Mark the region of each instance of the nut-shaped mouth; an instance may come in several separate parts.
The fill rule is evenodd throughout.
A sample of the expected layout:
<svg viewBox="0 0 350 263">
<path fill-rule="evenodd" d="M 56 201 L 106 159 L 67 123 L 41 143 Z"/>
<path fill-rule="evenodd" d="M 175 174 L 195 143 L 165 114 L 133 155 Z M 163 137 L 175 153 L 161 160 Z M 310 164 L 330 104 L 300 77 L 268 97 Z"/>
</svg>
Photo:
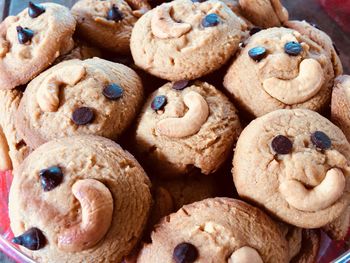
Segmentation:
<svg viewBox="0 0 350 263">
<path fill-rule="evenodd" d="M 327 171 L 326 175 L 323 180 L 320 184 L 311 189 L 306 188 L 304 184 L 294 179 L 289 179 L 282 182 L 279 188 L 280 192 L 287 202 L 291 206 L 299 210 L 307 212 L 313 212 L 325 209 L 329 207 L 337 201 L 343 194 L 346 184 L 345 176 L 342 170 L 338 168 L 332 168 Z"/>
<path fill-rule="evenodd" d="M 263 89 L 272 97 L 287 105 L 291 105 L 304 102 L 310 99 L 318 93 L 322 87 L 324 82 L 323 70 L 320 64 L 317 60 L 313 59 L 305 59 L 300 63 L 299 70 L 299 74 L 296 78 L 287 80 L 274 77 L 268 78 L 263 81 Z"/>
</svg>

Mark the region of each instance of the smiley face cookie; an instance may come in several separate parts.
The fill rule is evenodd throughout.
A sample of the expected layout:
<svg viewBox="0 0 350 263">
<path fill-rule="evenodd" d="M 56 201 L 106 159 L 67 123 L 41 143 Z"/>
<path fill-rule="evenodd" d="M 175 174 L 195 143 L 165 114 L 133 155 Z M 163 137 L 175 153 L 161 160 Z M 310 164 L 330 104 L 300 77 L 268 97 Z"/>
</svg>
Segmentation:
<svg viewBox="0 0 350 263">
<path fill-rule="evenodd" d="M 86 40 L 99 47 L 118 53 L 128 53 L 130 50 L 130 38 L 132 29 L 138 18 L 136 17 L 128 3 L 123 0 L 109 0 L 105 1 L 87 0 L 80 0 L 72 7 L 71 11 L 77 21 L 77 33 Z"/>
<path fill-rule="evenodd" d="M 245 47 L 238 56 L 229 69 L 224 80 L 224 86 L 238 104 L 249 113 L 255 116 L 261 116 L 267 113 L 278 109 L 287 108 L 305 108 L 320 112 L 329 103 L 334 80 L 337 73 L 333 62 L 334 58 L 329 47 L 325 47 L 324 42 L 311 38 L 306 34 L 300 33 L 296 30 L 284 28 L 270 28 L 272 29 L 263 30 L 253 35 L 247 42 Z"/>
<path fill-rule="evenodd" d="M 219 68 L 234 54 L 237 49 L 242 36 L 242 29 L 245 23 L 232 12 L 226 5 L 219 1 L 211 0 L 200 3 L 189 0 L 176 0 L 169 3 L 165 3 L 148 12 L 138 20 L 133 30 L 131 38 L 131 51 L 136 65 L 151 74 L 164 79 L 175 81 L 195 79 L 207 74 Z"/>
<path fill-rule="evenodd" d="M 167 217 L 160 223 L 152 234 L 152 243 L 145 245 L 138 256 L 137 262 L 141 263 L 146 262 L 216 262 L 220 263 L 233 262 L 288 262 L 288 245 L 277 224 L 271 220 L 268 216 L 258 209 L 238 200 L 225 198 L 217 198 L 213 199 L 208 199 L 185 206 L 175 213 Z"/>
<path fill-rule="evenodd" d="M 241 130 L 240 123 L 234 107 L 230 101 L 217 89 L 207 83 L 197 81 L 192 84 L 186 81 L 166 84 L 150 95 L 137 122 L 135 136 L 132 140 L 135 152 L 144 165 L 151 170 L 153 175 L 166 177 L 177 176 L 190 173 L 196 167 L 204 174 L 212 173 L 218 169 L 233 149 L 233 145 Z"/>
<path fill-rule="evenodd" d="M 257 119 L 250 123 L 242 133 L 238 141 L 233 161 L 233 177 L 236 188 L 240 196 L 257 204 L 282 221 L 303 228 L 318 228 L 324 226 L 338 218 L 347 208 L 350 202 L 350 188 L 349 181 L 350 169 L 349 164 L 350 146 L 341 130 L 325 118 L 315 112 L 301 109 L 293 110 L 278 110 Z"/>
<path fill-rule="evenodd" d="M 8 16 L 0 25 L 0 89 L 12 89 L 19 85 L 25 84 L 32 79 L 50 65 L 58 57 L 70 51 L 73 47 L 73 41 L 72 36 L 75 30 L 76 22 L 74 18 L 66 7 L 52 3 L 48 3 L 37 5 L 31 3 L 28 8 L 24 10 L 16 16 Z"/>
<path fill-rule="evenodd" d="M 30 147 L 34 148 L 54 138 L 84 134 L 98 135 L 112 139 L 116 139 L 131 123 L 142 101 L 143 91 L 141 80 L 133 70 L 121 64 L 111 62 L 97 58 L 85 60 L 72 60 L 63 62 L 47 70 L 31 82 L 28 86 L 21 101 L 16 118 L 16 127 L 19 133 Z"/>
<path fill-rule="evenodd" d="M 22 250 L 38 262 L 121 262 L 122 258 L 129 254 L 141 236 L 142 230 L 146 223 L 151 204 L 150 181 L 141 167 L 131 155 L 123 150 L 115 143 L 105 138 L 94 136 L 77 136 L 51 141 L 37 149 L 14 171 L 14 179 L 11 187 L 9 201 L 9 212 L 11 223 L 11 228 L 15 236 L 13 242 L 19 245 Z"/>
</svg>

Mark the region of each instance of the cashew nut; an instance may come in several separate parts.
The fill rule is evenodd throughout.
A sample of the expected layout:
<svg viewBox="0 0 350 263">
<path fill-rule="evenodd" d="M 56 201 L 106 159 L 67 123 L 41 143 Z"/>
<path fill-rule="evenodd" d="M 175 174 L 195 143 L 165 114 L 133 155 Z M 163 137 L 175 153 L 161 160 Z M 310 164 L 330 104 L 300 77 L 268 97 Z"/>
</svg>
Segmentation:
<svg viewBox="0 0 350 263">
<path fill-rule="evenodd" d="M 40 108 L 45 112 L 54 112 L 58 110 L 59 104 L 59 89 L 62 84 L 70 85 L 72 86 L 79 82 L 85 74 L 86 71 L 84 67 L 80 65 L 72 65 L 68 66 L 58 69 L 60 70 L 55 71 L 48 77 L 42 82 L 38 89 L 36 94 L 36 98 Z"/>
<path fill-rule="evenodd" d="M 170 118 L 164 119 L 158 122 L 156 127 L 158 132 L 163 135 L 170 137 L 176 138 L 180 138 L 192 135 L 198 132 L 206 121 L 209 115 L 209 109 L 208 105 L 206 101 L 199 93 L 193 91 L 189 91 L 184 97 L 184 103 L 189 109 L 183 117 L 179 118 Z"/>
<path fill-rule="evenodd" d="M 84 250 L 90 248 L 102 239 L 107 232 L 112 222 L 113 206 L 113 198 L 108 188 L 102 183 L 93 179 L 86 179 L 75 182 L 72 188 L 73 195 L 77 198 L 81 205 L 82 215 L 81 222 L 72 226 L 58 235 L 58 248 L 64 251 L 75 252 Z"/>
<path fill-rule="evenodd" d="M 5 136 L 3 133 L 2 129 L 0 127 L 0 171 L 12 170 L 12 163 L 9 154 L 9 149 L 6 137 Z"/>
<path fill-rule="evenodd" d="M 328 207 L 338 200 L 342 196 L 346 183 L 343 171 L 337 168 L 332 168 L 327 172 L 325 177 L 321 183 L 317 186 L 310 190 L 306 188 L 301 182 L 294 180 L 290 180 L 283 182 L 280 186 L 280 191 L 288 203 L 295 208 L 304 211 L 312 212 L 324 209 Z"/>
<path fill-rule="evenodd" d="M 284 103 L 289 105 L 303 102 L 311 98 L 318 93 L 321 88 L 324 81 L 323 72 L 322 68 L 320 64 L 317 60 L 313 59 L 305 59 L 300 63 L 300 67 L 299 74 L 296 78 L 289 80 L 284 80 L 273 77 L 267 79 L 263 81 L 263 87 L 266 92 L 271 96 Z"/>
<path fill-rule="evenodd" d="M 232 254 L 228 260 L 228 263 L 263 263 L 263 261 L 258 252 L 254 249 L 250 247 L 246 246 L 244 247 L 242 247 L 232 253 Z"/>
<path fill-rule="evenodd" d="M 186 23 L 179 23 L 174 21 L 170 15 L 170 13 L 171 7 L 167 6 L 159 6 L 159 7 L 155 9 L 154 14 L 151 21 L 151 25 L 152 33 L 157 37 L 162 39 L 171 38 L 177 38 L 190 31 L 192 27 L 190 24 Z"/>
</svg>

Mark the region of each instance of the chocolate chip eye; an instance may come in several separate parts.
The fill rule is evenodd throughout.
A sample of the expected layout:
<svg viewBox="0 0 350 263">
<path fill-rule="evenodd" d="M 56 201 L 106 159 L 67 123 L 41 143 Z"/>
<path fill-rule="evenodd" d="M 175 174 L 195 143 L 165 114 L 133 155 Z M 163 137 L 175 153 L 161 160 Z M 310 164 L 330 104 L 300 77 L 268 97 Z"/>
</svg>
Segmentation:
<svg viewBox="0 0 350 263">
<path fill-rule="evenodd" d="M 42 5 L 38 4 L 34 4 L 34 3 L 30 1 L 29 3 L 28 10 L 28 14 L 31 18 L 35 18 L 39 16 L 43 13 L 45 12 L 45 8 Z"/>
<path fill-rule="evenodd" d="M 41 185 L 43 189 L 45 192 L 50 191 L 58 186 L 62 182 L 63 178 L 63 174 L 61 168 L 57 166 L 54 166 L 49 168 L 41 170 L 39 174 L 41 179 Z"/>
<path fill-rule="evenodd" d="M 264 47 L 258 46 L 259 47 L 255 47 L 249 50 L 248 53 L 251 58 L 257 62 L 261 61 L 261 60 L 267 56 L 267 51 Z"/>
<path fill-rule="evenodd" d="M 293 42 L 289 42 L 285 44 L 284 49 L 287 54 L 292 56 L 296 56 L 300 54 L 303 50 L 303 49 L 300 43 L 292 41 Z"/>
<path fill-rule="evenodd" d="M 103 89 L 103 92 L 102 92 L 105 97 L 111 100 L 116 100 L 122 96 L 123 94 L 123 89 L 117 84 L 114 83 L 110 84 Z"/>
<path fill-rule="evenodd" d="M 112 20 L 116 22 L 118 22 L 122 20 L 123 18 L 123 14 L 119 9 L 119 8 L 114 5 L 113 5 L 111 9 L 108 11 L 107 16 L 107 20 Z"/>
<path fill-rule="evenodd" d="M 314 145 L 318 148 L 324 150 L 329 149 L 331 146 L 331 140 L 324 132 L 320 131 L 315 131 L 311 136 L 311 140 Z"/>
<path fill-rule="evenodd" d="M 72 117 L 73 122 L 78 125 L 85 125 L 91 123 L 94 119 L 94 110 L 88 107 L 81 107 L 79 108 L 78 108 L 73 112 Z"/>
<path fill-rule="evenodd" d="M 282 135 L 277 135 L 272 141 L 271 146 L 274 151 L 278 154 L 288 154 L 292 151 L 293 145 L 291 141 L 287 137 Z"/>
<path fill-rule="evenodd" d="M 31 30 L 27 28 L 24 28 L 20 26 L 18 26 L 16 27 L 18 40 L 20 44 L 27 44 L 25 43 L 30 42 L 34 35 L 34 32 Z"/>
<path fill-rule="evenodd" d="M 189 83 L 189 81 L 187 80 L 180 80 L 182 81 L 178 81 L 173 84 L 172 88 L 176 90 L 184 90 L 182 89 L 186 88 Z"/>
<path fill-rule="evenodd" d="M 156 111 L 159 110 L 164 109 L 162 108 L 166 105 L 167 101 L 167 100 L 166 96 L 162 95 L 158 96 L 156 96 L 153 100 L 151 104 L 151 108 Z"/>
<path fill-rule="evenodd" d="M 46 239 L 41 230 L 37 228 L 31 228 L 25 232 L 21 235 L 13 238 L 12 241 L 13 243 L 26 247 L 27 249 L 34 250 L 38 250 L 42 248 L 46 245 Z"/>
<path fill-rule="evenodd" d="M 263 29 L 259 27 L 254 27 L 252 28 L 251 28 L 249 32 L 250 36 L 251 36 L 261 31 Z"/>
<path fill-rule="evenodd" d="M 206 15 L 202 21 L 202 26 L 205 27 L 212 27 L 218 25 L 220 23 L 220 19 L 218 15 L 214 13 Z"/>
<path fill-rule="evenodd" d="M 193 245 L 189 243 L 180 243 L 180 244 L 176 246 L 173 252 L 173 259 L 174 259 L 176 263 L 191 263 L 195 261 L 198 257 L 198 252 L 197 248 Z"/>
</svg>

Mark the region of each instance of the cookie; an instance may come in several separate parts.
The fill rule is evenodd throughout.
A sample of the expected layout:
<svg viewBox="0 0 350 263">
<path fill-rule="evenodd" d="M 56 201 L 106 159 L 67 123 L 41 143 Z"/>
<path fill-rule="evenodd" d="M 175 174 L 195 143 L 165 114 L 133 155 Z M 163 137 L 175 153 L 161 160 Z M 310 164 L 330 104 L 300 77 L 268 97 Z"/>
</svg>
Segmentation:
<svg viewBox="0 0 350 263">
<path fill-rule="evenodd" d="M 279 109 L 305 108 L 316 111 L 320 111 L 329 105 L 335 74 L 330 52 L 320 44 L 314 41 L 306 35 L 292 29 L 282 28 L 271 28 L 256 33 L 247 41 L 246 45 L 241 51 L 230 67 L 224 79 L 224 85 L 226 89 L 239 106 L 246 111 L 254 116 L 261 116 L 269 112 Z"/>
<path fill-rule="evenodd" d="M 341 128 L 348 140 L 350 141 L 350 119 L 349 115 L 350 109 L 350 76 L 346 75 L 342 75 L 336 79 L 334 88 L 332 93 L 331 112 L 331 119 L 337 126 Z"/>
<path fill-rule="evenodd" d="M 77 40 L 74 43 L 74 48 L 68 53 L 62 56 L 61 56 L 55 60 L 54 65 L 59 63 L 63 61 L 75 59 L 84 60 L 95 57 L 102 57 L 102 53 L 99 49 L 84 42 Z"/>
<path fill-rule="evenodd" d="M 139 254 L 137 262 L 216 262 L 220 263 L 229 262 L 288 262 L 288 245 L 277 224 L 272 221 L 271 219 L 258 209 L 238 200 L 225 198 L 216 198 L 212 199 L 208 199 L 185 206 L 175 213 L 165 218 L 161 222 L 152 234 L 152 243 L 145 245 Z"/>
<path fill-rule="evenodd" d="M 129 254 L 141 236 L 142 231 L 147 219 L 151 204 L 150 181 L 142 168 L 130 154 L 124 151 L 114 142 L 104 138 L 95 136 L 76 136 L 51 141 L 32 152 L 24 162 L 14 172 L 14 179 L 11 187 L 9 201 L 9 212 L 12 230 L 15 236 L 13 242 L 20 245 L 21 250 L 38 262 L 121 262 L 122 258 Z"/>
<path fill-rule="evenodd" d="M 130 38 L 132 29 L 137 20 L 137 16 L 134 15 L 132 10 L 128 3 L 123 0 L 109 0 L 105 1 L 87 0 L 80 0 L 72 7 L 71 11 L 77 21 L 77 32 L 79 36 L 99 47 L 118 53 L 128 53 L 130 50 Z"/>
<path fill-rule="evenodd" d="M 73 41 L 72 36 L 75 30 L 76 22 L 74 18 L 66 7 L 52 3 L 47 3 L 38 5 L 32 4 L 16 16 L 8 16 L 0 25 L 0 89 L 12 89 L 28 82 L 49 66 L 58 57 L 69 52 L 73 47 Z"/>
<path fill-rule="evenodd" d="M 130 47 L 136 65 L 147 72 L 160 78 L 173 81 L 188 80 L 195 79 L 207 74 L 219 68 L 234 54 L 237 49 L 242 36 L 242 30 L 246 24 L 232 12 L 226 5 L 219 1 L 211 0 L 200 3 L 189 0 L 176 0 L 169 3 L 165 3 L 149 11 L 138 20 L 132 31 Z"/>
<path fill-rule="evenodd" d="M 29 147 L 25 144 L 24 140 L 20 137 L 15 127 L 15 115 L 17 111 L 20 101 L 22 97 L 22 92 L 17 90 L 0 90 L 0 171 L 10 170 L 17 167 L 24 159 L 28 155 L 30 151 Z"/>
<path fill-rule="evenodd" d="M 168 215 L 173 212 L 179 210 L 182 206 L 206 199 L 207 198 L 211 198 L 219 195 L 220 190 L 218 185 L 214 176 L 208 176 L 198 175 L 194 176 L 192 175 L 180 179 L 166 180 L 156 179 L 151 181 L 155 190 L 154 193 L 154 205 L 151 213 L 149 226 L 152 227 L 163 217 Z"/>
<path fill-rule="evenodd" d="M 232 151 L 234 143 L 241 130 L 239 119 L 235 109 L 231 102 L 219 91 L 208 83 L 196 81 L 192 84 L 185 81 L 166 84 L 151 94 L 144 106 L 136 125 L 136 132 L 131 140 L 135 153 L 144 166 L 157 176 L 168 177 L 177 176 L 188 174 L 197 169 L 204 174 L 214 173 L 221 165 Z"/>
<path fill-rule="evenodd" d="M 242 198 L 249 200 L 262 207 L 275 217 L 289 224 L 303 228 L 318 228 L 326 225 L 338 218 L 350 204 L 350 185 L 349 181 L 350 169 L 349 164 L 350 146 L 341 130 L 327 119 L 315 112 L 303 109 L 294 110 L 278 110 L 257 119 L 250 123 L 243 131 L 238 140 L 233 161 L 233 178 L 237 191 Z"/>
<path fill-rule="evenodd" d="M 133 120 L 143 99 L 143 90 L 141 80 L 133 70 L 123 65 L 96 58 L 85 60 L 72 60 L 63 62 L 46 71 L 29 83 L 20 104 L 16 117 L 16 127 L 20 135 L 30 147 L 34 148 L 54 138 L 76 135 L 87 134 L 99 135 L 115 140 L 129 125 Z"/>
<path fill-rule="evenodd" d="M 284 22 L 287 22 L 289 17 L 288 12 L 281 4 L 280 0 L 239 0 L 239 6 L 242 13 L 247 19 L 257 26 L 265 28 L 281 26 Z"/>
</svg>

